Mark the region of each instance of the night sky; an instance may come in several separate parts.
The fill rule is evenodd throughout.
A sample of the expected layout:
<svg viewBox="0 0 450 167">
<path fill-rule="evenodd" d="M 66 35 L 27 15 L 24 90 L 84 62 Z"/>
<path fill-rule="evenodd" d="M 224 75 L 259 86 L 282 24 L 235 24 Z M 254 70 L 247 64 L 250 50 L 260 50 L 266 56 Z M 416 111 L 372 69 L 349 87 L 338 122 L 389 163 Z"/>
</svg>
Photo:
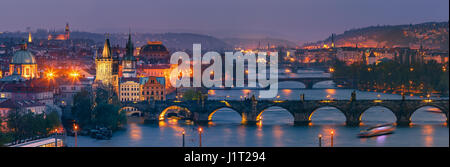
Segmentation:
<svg viewBox="0 0 450 167">
<path fill-rule="evenodd" d="M 202 33 L 222 37 L 258 37 L 265 36 L 285 38 L 293 41 L 302 42 L 321 40 L 327 37 L 332 33 L 341 33 L 346 30 L 374 25 L 384 25 L 411 24 L 434 21 L 449 21 L 449 0 L 443 0 L 310 0 L 184 0 L 38 0 L 0 0 L 0 31 L 25 31 L 27 26 L 34 30 L 38 28 L 62 30 L 68 21 L 72 30 L 76 30 L 96 32 L 128 32 L 129 27 L 136 32 L 189 32 Z"/>
</svg>

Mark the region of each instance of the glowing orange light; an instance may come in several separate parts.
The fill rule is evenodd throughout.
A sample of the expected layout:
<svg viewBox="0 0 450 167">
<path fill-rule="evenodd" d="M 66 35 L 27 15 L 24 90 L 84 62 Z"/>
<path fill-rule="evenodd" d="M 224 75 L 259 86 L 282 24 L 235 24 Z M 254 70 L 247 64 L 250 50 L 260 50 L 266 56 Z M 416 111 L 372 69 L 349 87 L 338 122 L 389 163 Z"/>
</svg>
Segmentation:
<svg viewBox="0 0 450 167">
<path fill-rule="evenodd" d="M 334 136 L 334 131 L 333 130 L 330 132 L 332 136 L 333 134 Z"/>
<path fill-rule="evenodd" d="M 331 67 L 329 68 L 329 72 L 333 73 L 334 71 L 335 73 L 335 69 Z"/>
<path fill-rule="evenodd" d="M 73 71 L 68 74 L 73 78 L 77 78 L 81 75 L 76 71 Z"/>
<path fill-rule="evenodd" d="M 198 129 L 200 134 L 201 132 L 202 134 L 203 129 L 201 127 Z"/>
</svg>

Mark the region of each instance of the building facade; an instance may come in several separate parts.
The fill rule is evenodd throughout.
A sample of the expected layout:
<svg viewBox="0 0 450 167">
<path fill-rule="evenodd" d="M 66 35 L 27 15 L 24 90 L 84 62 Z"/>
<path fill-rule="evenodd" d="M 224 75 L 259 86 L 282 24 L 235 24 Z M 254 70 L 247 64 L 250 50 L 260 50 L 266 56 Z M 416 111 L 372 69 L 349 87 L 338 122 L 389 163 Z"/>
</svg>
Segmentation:
<svg viewBox="0 0 450 167">
<path fill-rule="evenodd" d="M 165 77 L 157 77 L 151 76 L 149 77 L 144 77 L 141 81 L 141 90 L 140 95 L 141 101 L 161 100 L 166 100 Z"/>
<path fill-rule="evenodd" d="M 101 83 L 106 86 L 112 86 L 117 93 L 118 91 L 118 84 L 119 80 L 118 75 L 119 68 L 118 59 L 117 57 L 112 55 L 110 47 L 110 43 L 108 38 L 106 38 L 105 42 L 101 56 L 96 56 L 95 62 L 96 66 L 96 76 L 95 81 Z"/>
</svg>

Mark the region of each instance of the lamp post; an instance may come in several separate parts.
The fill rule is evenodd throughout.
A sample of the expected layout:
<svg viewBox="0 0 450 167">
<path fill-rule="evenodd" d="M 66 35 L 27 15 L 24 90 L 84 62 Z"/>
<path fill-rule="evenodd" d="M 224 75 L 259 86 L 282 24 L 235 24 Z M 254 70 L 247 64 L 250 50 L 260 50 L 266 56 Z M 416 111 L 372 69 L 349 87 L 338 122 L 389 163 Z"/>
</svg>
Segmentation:
<svg viewBox="0 0 450 167">
<path fill-rule="evenodd" d="M 77 147 L 77 137 L 78 125 L 76 124 L 74 124 L 75 138 L 75 147 Z"/>
<path fill-rule="evenodd" d="M 319 141 L 319 147 L 322 147 L 322 134 L 320 134 L 318 135 Z"/>
<path fill-rule="evenodd" d="M 182 147 L 185 147 L 185 131 L 183 131 L 182 134 Z"/>
<path fill-rule="evenodd" d="M 334 131 L 331 131 L 331 147 L 335 146 L 334 145 L 333 136 L 334 138 Z"/>
<path fill-rule="evenodd" d="M 198 129 L 199 133 L 199 147 L 202 147 L 202 128 L 201 127 Z"/>
</svg>

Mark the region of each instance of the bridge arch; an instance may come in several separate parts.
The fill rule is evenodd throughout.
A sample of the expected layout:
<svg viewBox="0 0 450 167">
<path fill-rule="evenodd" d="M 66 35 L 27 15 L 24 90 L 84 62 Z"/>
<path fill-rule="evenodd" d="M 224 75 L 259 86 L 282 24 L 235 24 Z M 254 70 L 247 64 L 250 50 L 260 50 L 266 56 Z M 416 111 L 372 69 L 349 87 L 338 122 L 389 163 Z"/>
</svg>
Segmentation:
<svg viewBox="0 0 450 167">
<path fill-rule="evenodd" d="M 363 112 L 359 113 L 358 120 L 359 122 L 364 123 L 362 119 L 364 114 L 365 114 L 371 109 L 376 108 L 380 108 L 387 109 L 395 119 L 393 123 L 397 122 L 398 119 L 396 114 L 395 114 L 393 109 L 392 108 L 392 107 L 385 105 L 383 105 L 379 104 L 381 105 L 376 105 L 365 107 L 367 108 L 362 109 L 362 111 Z"/>
<path fill-rule="evenodd" d="M 295 118 L 295 116 L 292 112 L 292 111 L 289 110 L 284 107 L 283 107 L 279 105 L 271 105 L 269 106 L 268 106 L 260 111 L 259 112 L 256 118 L 256 121 L 261 121 L 263 119 L 262 115 L 266 110 L 276 108 L 280 108 L 287 111 L 292 117 L 293 118 Z"/>
<path fill-rule="evenodd" d="M 229 109 L 237 113 L 242 117 L 242 113 L 232 107 L 226 106 L 220 106 L 222 107 L 218 107 L 212 110 L 211 109 L 211 113 L 209 113 L 208 117 L 208 121 L 212 121 L 212 118 L 215 113 L 219 110 L 224 109 Z"/>
<path fill-rule="evenodd" d="M 315 82 L 312 83 L 311 87 L 313 88 L 317 88 L 317 86 L 322 84 L 326 82 L 330 82 L 330 81 L 334 83 L 332 84 L 335 84 L 334 80 L 330 78 L 329 80 L 323 80 Z M 334 87 L 330 87 L 326 86 L 328 87 L 318 87 L 321 88 L 332 88 Z"/>
<path fill-rule="evenodd" d="M 434 108 L 438 110 L 431 111 L 434 112 L 443 114 L 446 120 L 444 121 L 446 122 L 450 121 L 448 119 L 448 111 L 443 107 L 438 105 L 432 104 L 422 104 L 424 105 L 420 105 L 414 108 L 410 114 L 408 115 L 408 119 L 412 124 L 413 122 L 412 118 L 415 113 L 421 109 L 428 107 Z M 432 114 L 431 112 L 430 114 Z"/>
<path fill-rule="evenodd" d="M 345 118 L 345 122 L 347 122 L 349 120 L 347 115 L 344 111 L 346 110 L 344 110 L 338 106 L 330 104 L 328 105 L 324 105 L 318 106 L 314 108 L 310 111 L 309 110 L 308 117 L 308 121 L 311 122 L 312 122 L 312 117 L 317 110 L 324 108 L 333 108 L 338 110 L 340 114 L 341 113 Z"/>
<path fill-rule="evenodd" d="M 173 105 L 165 107 L 162 111 L 161 109 L 161 111 L 158 115 L 158 119 L 159 121 L 163 121 L 165 120 L 165 116 L 169 110 L 173 109 L 184 110 L 189 114 L 191 114 L 191 111 L 186 107 L 185 107 L 178 105 Z"/>
<path fill-rule="evenodd" d="M 127 117 L 128 116 L 142 116 L 143 111 L 141 111 L 139 107 L 131 106 L 122 106 L 119 110 L 119 112 L 125 111 Z"/>
<path fill-rule="evenodd" d="M 299 81 L 281 81 L 279 82 L 278 83 L 278 88 L 281 89 L 297 89 L 301 88 L 302 89 L 306 88 L 306 86 L 303 82 Z"/>
</svg>

